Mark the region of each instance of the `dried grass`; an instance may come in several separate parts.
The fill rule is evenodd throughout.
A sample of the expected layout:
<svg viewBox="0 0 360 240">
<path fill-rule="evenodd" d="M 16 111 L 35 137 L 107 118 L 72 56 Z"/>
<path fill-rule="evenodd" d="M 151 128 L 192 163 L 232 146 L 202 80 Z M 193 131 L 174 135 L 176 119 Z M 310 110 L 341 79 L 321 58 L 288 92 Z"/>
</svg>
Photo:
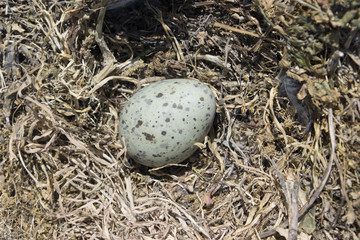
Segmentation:
<svg viewBox="0 0 360 240">
<path fill-rule="evenodd" d="M 137 8 L 130 8 L 106 14 L 103 26 L 104 11 L 100 9 L 101 1 L 10 1 L 0 2 L 0 57 L 2 61 L 0 99 L 1 112 L 0 137 L 0 239 L 281 239 L 360 239 L 360 178 L 360 139 L 359 34 L 356 15 L 343 17 L 357 6 L 356 2 L 346 1 L 331 7 L 327 1 L 252 1 L 237 3 L 230 1 L 180 1 L 137 4 Z M 152 170 L 137 165 L 128 158 L 118 136 L 118 115 L 122 105 L 135 91 L 151 82 L 174 77 L 196 78 L 208 84 L 216 96 L 218 104 L 216 122 L 209 136 L 198 146 L 202 149 L 182 165 Z M 296 98 L 309 98 L 314 120 L 311 130 L 305 134 L 295 115 L 296 110 L 285 99 L 278 96 L 279 76 L 281 68 L 292 78 L 304 84 Z M 309 16 L 312 20 L 301 26 L 301 16 Z M 321 30 L 317 37 L 310 32 L 320 26 Z M 339 35 L 331 36 L 331 28 Z M 340 9 L 331 16 L 335 8 Z"/>
</svg>

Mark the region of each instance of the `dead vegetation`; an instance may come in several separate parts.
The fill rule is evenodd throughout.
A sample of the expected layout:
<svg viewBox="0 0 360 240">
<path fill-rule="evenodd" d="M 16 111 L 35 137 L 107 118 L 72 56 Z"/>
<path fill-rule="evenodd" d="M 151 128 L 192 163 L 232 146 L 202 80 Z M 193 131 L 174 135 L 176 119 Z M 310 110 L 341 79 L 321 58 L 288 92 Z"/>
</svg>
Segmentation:
<svg viewBox="0 0 360 240">
<path fill-rule="evenodd" d="M 360 91 L 359 72 L 360 60 L 359 3 L 355 1 L 300 0 L 220 1 L 152 1 L 106 12 L 104 24 L 102 2 L 85 0 L 67 1 L 45 1 L 8 0 L 0 2 L 1 113 L 0 132 L 0 239 L 290 239 L 359 239 L 360 225 Z M 137 165 L 126 157 L 126 152 L 117 136 L 117 121 L 121 105 L 139 88 L 153 81 L 179 77 L 200 79 L 211 87 L 218 101 L 217 118 L 210 136 L 200 145 L 201 149 L 182 166 L 151 170 Z"/>
</svg>

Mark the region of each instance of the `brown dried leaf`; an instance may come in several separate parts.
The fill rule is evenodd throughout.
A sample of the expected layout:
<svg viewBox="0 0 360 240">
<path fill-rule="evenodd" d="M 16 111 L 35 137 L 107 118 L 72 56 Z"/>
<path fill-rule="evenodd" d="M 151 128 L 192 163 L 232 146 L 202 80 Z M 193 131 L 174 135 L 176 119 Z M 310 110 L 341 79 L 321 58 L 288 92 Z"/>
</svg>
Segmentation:
<svg viewBox="0 0 360 240">
<path fill-rule="evenodd" d="M 340 96 L 341 96 L 338 90 L 338 89 L 330 87 L 328 81 L 324 80 L 316 79 L 312 79 L 312 80 L 307 82 L 306 84 L 306 88 L 310 95 L 315 99 L 324 103 L 337 103 Z"/>
</svg>

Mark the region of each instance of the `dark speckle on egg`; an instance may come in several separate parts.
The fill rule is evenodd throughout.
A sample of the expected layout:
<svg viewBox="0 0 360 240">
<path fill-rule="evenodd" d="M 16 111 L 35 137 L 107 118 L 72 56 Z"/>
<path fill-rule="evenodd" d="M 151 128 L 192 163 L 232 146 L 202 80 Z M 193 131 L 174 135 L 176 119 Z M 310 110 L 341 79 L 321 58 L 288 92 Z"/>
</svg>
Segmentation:
<svg viewBox="0 0 360 240">
<path fill-rule="evenodd" d="M 152 134 L 148 134 L 150 133 L 143 132 L 142 134 L 144 135 L 146 140 L 151 141 L 155 139 L 155 136 Z"/>
<path fill-rule="evenodd" d="M 139 120 L 138 119 L 137 125 L 134 127 L 139 128 L 143 123 L 143 121 Z"/>
<path fill-rule="evenodd" d="M 163 94 L 162 93 L 158 93 L 156 97 L 159 98 L 163 96 Z"/>
<path fill-rule="evenodd" d="M 186 149 L 182 151 L 182 153 L 186 152 L 188 149 Z"/>
</svg>

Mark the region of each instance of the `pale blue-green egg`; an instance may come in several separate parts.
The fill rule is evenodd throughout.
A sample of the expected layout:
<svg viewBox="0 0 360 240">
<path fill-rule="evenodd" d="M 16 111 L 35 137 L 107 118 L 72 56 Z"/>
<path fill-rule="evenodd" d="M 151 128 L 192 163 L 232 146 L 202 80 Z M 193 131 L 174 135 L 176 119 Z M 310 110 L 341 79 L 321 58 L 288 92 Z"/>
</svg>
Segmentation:
<svg viewBox="0 0 360 240">
<path fill-rule="evenodd" d="M 169 164 L 179 163 L 183 161 L 193 154 L 197 148 L 194 143 L 203 141 L 212 126 L 216 110 L 216 102 L 213 94 L 210 88 L 204 84 L 198 81 L 186 79 L 168 79 L 151 84 L 136 92 L 123 107 L 120 113 L 119 122 L 119 134 L 121 138 L 124 137 L 128 155 L 137 162 L 143 165 L 151 167 L 160 167 Z"/>
</svg>

